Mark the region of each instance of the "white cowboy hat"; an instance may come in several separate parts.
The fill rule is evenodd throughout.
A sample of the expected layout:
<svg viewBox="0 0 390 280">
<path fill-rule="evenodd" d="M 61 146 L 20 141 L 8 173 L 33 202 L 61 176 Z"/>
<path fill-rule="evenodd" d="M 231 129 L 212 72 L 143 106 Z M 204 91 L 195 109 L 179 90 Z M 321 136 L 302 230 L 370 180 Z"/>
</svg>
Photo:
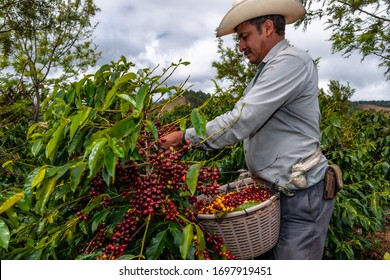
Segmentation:
<svg viewBox="0 0 390 280">
<path fill-rule="evenodd" d="M 217 31 L 217 38 L 228 34 L 235 33 L 234 29 L 243 22 L 259 16 L 270 15 L 283 15 L 287 24 L 293 23 L 304 16 L 306 12 L 304 7 L 299 0 L 233 0 L 232 8 L 230 9 L 222 20 Z"/>
</svg>

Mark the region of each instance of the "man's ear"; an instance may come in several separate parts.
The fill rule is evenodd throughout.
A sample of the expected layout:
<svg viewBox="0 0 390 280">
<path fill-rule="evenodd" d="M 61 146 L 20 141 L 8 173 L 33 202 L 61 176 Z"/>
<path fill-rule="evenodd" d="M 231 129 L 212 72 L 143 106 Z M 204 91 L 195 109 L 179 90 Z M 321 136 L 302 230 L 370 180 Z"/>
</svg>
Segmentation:
<svg viewBox="0 0 390 280">
<path fill-rule="evenodd" d="M 267 37 L 270 37 L 274 31 L 274 25 L 272 21 L 273 20 L 267 19 L 263 24 L 262 26 L 263 30 L 263 31 Z"/>
</svg>

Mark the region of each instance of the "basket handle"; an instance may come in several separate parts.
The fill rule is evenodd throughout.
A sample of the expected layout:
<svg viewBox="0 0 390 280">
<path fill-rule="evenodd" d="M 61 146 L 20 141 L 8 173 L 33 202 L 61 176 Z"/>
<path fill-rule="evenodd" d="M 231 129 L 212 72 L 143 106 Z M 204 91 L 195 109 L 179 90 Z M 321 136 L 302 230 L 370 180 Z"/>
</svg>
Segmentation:
<svg viewBox="0 0 390 280">
<path fill-rule="evenodd" d="M 243 184 L 245 179 L 250 178 L 250 176 L 249 171 L 248 171 L 244 169 L 240 169 L 239 171 L 238 169 L 239 174 L 238 178 L 235 182 L 241 181 L 240 184 L 235 184 L 235 187 L 231 186 L 229 183 L 227 184 L 226 193 L 230 192 L 234 187 L 236 191 L 239 192 L 239 187 Z"/>
</svg>

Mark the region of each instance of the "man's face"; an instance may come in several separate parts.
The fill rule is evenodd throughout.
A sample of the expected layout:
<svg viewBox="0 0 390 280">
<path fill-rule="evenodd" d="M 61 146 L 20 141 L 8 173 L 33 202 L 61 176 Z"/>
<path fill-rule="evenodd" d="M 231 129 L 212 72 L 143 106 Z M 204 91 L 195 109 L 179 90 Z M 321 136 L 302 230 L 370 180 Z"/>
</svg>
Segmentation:
<svg viewBox="0 0 390 280">
<path fill-rule="evenodd" d="M 244 22 L 237 26 L 236 30 L 239 40 L 239 48 L 240 52 L 243 52 L 248 59 L 250 63 L 258 65 L 263 59 L 269 51 L 268 47 L 266 43 L 266 36 L 264 30 L 260 33 L 255 26 L 248 22 Z M 261 28 L 263 29 L 264 24 Z"/>
</svg>

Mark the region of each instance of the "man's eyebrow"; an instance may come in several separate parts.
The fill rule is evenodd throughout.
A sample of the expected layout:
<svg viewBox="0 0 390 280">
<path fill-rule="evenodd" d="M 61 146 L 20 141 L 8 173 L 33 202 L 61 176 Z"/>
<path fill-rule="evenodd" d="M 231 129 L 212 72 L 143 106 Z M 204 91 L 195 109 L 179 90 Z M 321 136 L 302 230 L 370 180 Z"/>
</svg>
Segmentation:
<svg viewBox="0 0 390 280">
<path fill-rule="evenodd" d="M 243 35 L 247 33 L 245 32 L 239 32 L 241 33 L 237 33 L 237 36 L 239 39 L 243 36 L 245 36 Z"/>
</svg>

